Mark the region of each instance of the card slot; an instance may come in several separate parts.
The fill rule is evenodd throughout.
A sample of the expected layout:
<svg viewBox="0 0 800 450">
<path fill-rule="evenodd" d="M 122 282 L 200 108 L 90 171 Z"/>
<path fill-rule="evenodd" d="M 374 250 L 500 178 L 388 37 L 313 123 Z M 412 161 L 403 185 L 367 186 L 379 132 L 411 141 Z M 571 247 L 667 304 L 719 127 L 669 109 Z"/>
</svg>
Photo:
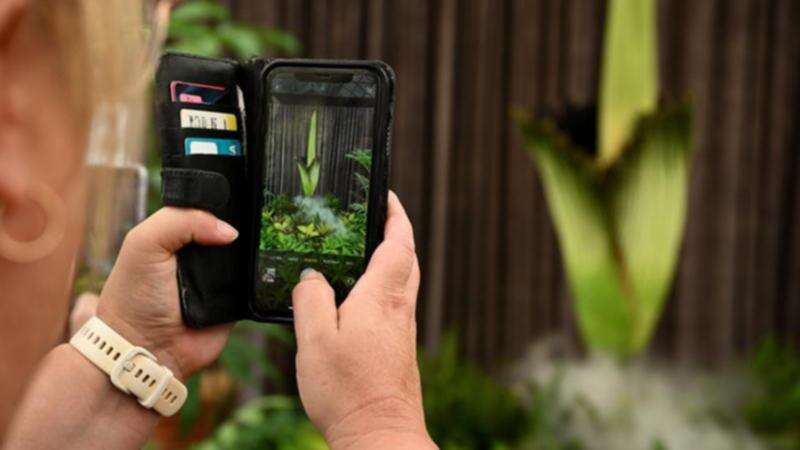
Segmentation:
<svg viewBox="0 0 800 450">
<path fill-rule="evenodd" d="M 179 124 L 182 128 L 189 129 L 197 129 L 238 132 L 243 128 L 241 115 L 232 112 L 212 111 L 185 108 L 180 110 L 179 117 Z"/>
<path fill-rule="evenodd" d="M 196 129 L 168 127 L 159 127 L 158 132 L 160 139 L 165 165 L 169 165 L 169 159 L 175 156 L 183 156 L 186 152 L 186 138 L 205 139 L 235 140 L 240 143 L 242 157 L 246 154 L 246 145 L 241 130 L 237 132 L 218 130 Z"/>
<path fill-rule="evenodd" d="M 238 132 L 243 129 L 243 116 L 242 112 L 238 106 L 204 105 L 172 103 L 165 103 L 158 106 L 160 114 L 158 114 L 158 121 L 164 129 L 196 129 L 201 130 L 206 128 L 183 128 L 181 115 L 183 110 L 196 111 L 201 111 L 202 113 L 233 114 L 236 118 Z"/>
<path fill-rule="evenodd" d="M 177 133 L 176 149 L 173 153 L 177 155 L 182 155 L 189 156 L 190 147 L 199 145 L 205 147 L 212 144 L 217 146 L 216 150 L 221 153 L 209 155 L 214 156 L 232 157 L 236 158 L 244 156 L 246 152 L 245 143 L 242 138 L 242 132 L 236 132 L 200 129 L 179 129 Z M 233 145 L 237 147 L 234 154 L 225 152 Z M 196 152 L 204 150 L 201 149 L 192 148 Z M 199 143 L 196 141 L 207 141 L 207 143 Z M 194 142 L 187 143 L 191 138 Z"/>
<path fill-rule="evenodd" d="M 166 106 L 175 113 L 179 114 L 181 110 L 190 109 L 211 112 L 228 113 L 238 115 L 236 116 L 241 116 L 241 110 L 238 105 L 214 105 L 196 104 L 175 102 L 171 102 Z"/>
<path fill-rule="evenodd" d="M 166 87 L 168 90 L 167 98 L 171 100 L 173 104 L 189 107 L 198 106 L 237 107 L 239 98 L 238 93 L 237 84 L 232 82 L 220 83 L 210 83 L 205 80 L 194 80 L 174 79 L 167 82 Z M 181 95 L 194 96 L 197 101 L 192 102 L 180 101 Z M 212 104 L 206 101 L 211 99 L 215 100 Z"/>
</svg>

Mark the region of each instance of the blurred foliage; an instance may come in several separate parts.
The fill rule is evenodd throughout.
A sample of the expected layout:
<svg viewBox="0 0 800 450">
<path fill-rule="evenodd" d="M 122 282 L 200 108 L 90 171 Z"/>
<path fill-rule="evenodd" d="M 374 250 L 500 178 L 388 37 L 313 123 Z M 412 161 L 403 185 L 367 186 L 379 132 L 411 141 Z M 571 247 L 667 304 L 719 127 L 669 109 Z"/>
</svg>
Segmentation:
<svg viewBox="0 0 800 450">
<path fill-rule="evenodd" d="M 605 442 L 624 440 L 625 433 L 639 432 L 636 441 L 640 443 L 647 430 L 638 429 L 639 420 L 629 421 L 635 416 L 646 422 L 646 415 L 656 415 L 666 422 L 666 427 L 696 423 L 696 429 L 675 429 L 669 440 L 681 442 L 705 429 L 709 435 L 707 441 L 718 443 L 721 438 L 739 441 L 737 424 L 748 424 L 755 435 L 742 442 L 741 449 L 760 448 L 752 439 L 767 440 L 775 450 L 800 450 L 800 356 L 791 349 L 768 340 L 754 356 L 746 374 L 756 384 L 758 393 L 744 410 L 726 408 L 724 417 L 713 415 L 714 395 L 702 394 L 704 383 L 684 387 L 676 378 L 666 391 L 664 381 L 669 379 L 669 373 L 636 371 L 634 367 L 611 364 L 583 366 L 583 374 L 572 372 L 570 376 L 556 365 L 554 376 L 530 381 L 524 392 L 513 391 L 459 356 L 456 333 L 447 333 L 437 354 L 420 353 L 420 369 L 428 431 L 442 450 L 582 450 L 602 448 Z M 192 450 L 265 449 L 319 450 L 328 448 L 322 437 L 307 418 L 296 398 L 270 395 L 258 398 L 239 408 L 204 441 L 192 446 Z M 240 373 L 239 382 L 252 383 L 253 379 L 242 368 L 261 363 L 254 358 L 263 358 L 263 351 L 245 346 L 231 351 L 244 353 L 233 359 L 250 360 L 249 364 L 235 364 L 230 373 Z M 659 425 L 653 423 L 653 434 L 645 444 L 629 447 L 635 450 L 684 450 L 684 445 L 670 445 L 658 435 Z M 607 383 L 614 387 L 611 391 L 647 389 L 646 400 L 634 396 L 626 399 L 598 391 L 595 395 L 573 395 L 577 392 L 594 392 L 596 385 Z M 721 382 L 712 376 L 704 382 L 715 385 Z M 683 387 L 686 395 L 695 398 L 681 400 Z M 698 409 L 698 405 L 710 406 L 708 410 Z M 626 389 L 626 380 L 633 384 Z"/>
<path fill-rule="evenodd" d="M 511 449 L 526 436 L 529 420 L 520 400 L 506 387 L 500 384 L 476 367 L 459 358 L 456 335 L 450 332 L 436 355 L 419 355 L 427 423 L 431 435 L 443 450 L 498 450 Z M 278 396 L 267 396 L 249 403 L 238 410 L 214 432 L 210 438 L 192 448 L 196 450 L 259 449 L 285 449 L 312 450 L 328 448 L 295 400 Z M 545 447 L 550 450 L 557 447 Z M 562 447 L 567 450 L 573 447 Z"/>
<path fill-rule="evenodd" d="M 420 367 L 427 427 L 432 437 L 442 450 L 483 449 L 508 449 L 524 436 L 526 421 L 526 414 L 520 402 L 509 389 L 501 385 L 477 368 L 459 358 L 456 333 L 449 333 L 444 339 L 437 354 L 433 355 L 421 354 Z"/>
<path fill-rule="evenodd" d="M 322 436 L 308 420 L 300 407 L 293 398 L 282 396 L 266 396 L 252 401 L 236 411 L 231 418 L 221 424 L 209 439 L 190 448 L 193 450 L 323 450 L 328 448 Z"/>
<path fill-rule="evenodd" d="M 654 102 L 657 70 L 656 46 L 648 42 L 656 37 L 653 0 L 612 0 L 609 6 L 605 55 L 598 122 L 599 143 L 560 130 L 552 118 L 539 119 L 519 110 L 514 114 L 528 150 L 541 175 L 545 194 L 556 230 L 582 336 L 591 349 L 609 352 L 621 358 L 633 356 L 642 351 L 650 340 L 673 280 L 685 223 L 691 149 L 691 111 L 687 105 L 678 105 L 649 113 Z M 580 146 L 576 142 L 599 147 L 599 153 Z M 647 42 L 631 44 L 632 36 Z M 633 46 L 640 54 L 628 54 Z"/>
<path fill-rule="evenodd" d="M 544 450 L 582 450 L 583 446 L 578 438 L 571 435 L 568 429 L 574 413 L 565 403 L 561 397 L 560 378 L 556 377 L 551 382 L 543 384 L 531 383 L 529 387 L 531 396 L 531 404 L 526 437 L 519 448 L 523 449 Z"/>
<path fill-rule="evenodd" d="M 273 363 L 266 358 L 266 350 L 263 345 L 279 345 L 293 351 L 294 345 L 294 339 L 288 328 L 280 325 L 259 323 L 243 321 L 238 323 L 232 331 L 227 344 L 216 363 L 241 387 L 248 385 L 260 391 L 262 382 L 266 380 L 279 387 L 285 387 L 285 380 L 282 373 Z M 203 371 L 187 380 L 188 396 L 180 414 L 180 426 L 182 434 L 188 434 L 201 416 L 201 406 L 200 395 Z"/>
<path fill-rule="evenodd" d="M 800 356 L 793 347 L 779 345 L 775 339 L 768 339 L 758 349 L 751 360 L 751 372 L 759 391 L 746 408 L 746 416 L 752 428 L 757 432 L 767 437 L 776 448 L 796 450 L 800 450 Z"/>
<path fill-rule="evenodd" d="M 179 5 L 172 13 L 167 47 L 171 50 L 211 57 L 231 56 L 244 59 L 269 53 L 285 56 L 293 56 L 299 54 L 302 48 L 298 40 L 290 34 L 278 29 L 254 26 L 233 20 L 230 10 L 225 6 L 214 0 L 192 0 Z"/>
</svg>

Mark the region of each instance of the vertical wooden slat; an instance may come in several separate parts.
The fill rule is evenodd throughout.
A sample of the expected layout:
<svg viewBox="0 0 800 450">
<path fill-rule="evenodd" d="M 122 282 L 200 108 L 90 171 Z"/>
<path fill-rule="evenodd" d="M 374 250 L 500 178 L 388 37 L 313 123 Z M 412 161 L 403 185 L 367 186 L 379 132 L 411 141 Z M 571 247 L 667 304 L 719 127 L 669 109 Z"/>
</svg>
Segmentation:
<svg viewBox="0 0 800 450">
<path fill-rule="evenodd" d="M 770 118 L 774 128 L 771 132 L 774 151 L 780 151 L 773 158 L 770 170 L 779 173 L 780 183 L 774 187 L 777 198 L 774 206 L 779 212 L 778 226 L 773 222 L 763 224 L 777 231 L 777 272 L 774 276 L 776 293 L 773 317 L 760 317 L 759 323 L 765 331 L 779 330 L 777 335 L 798 346 L 800 342 L 800 269 L 800 182 L 800 129 L 797 125 L 800 100 L 800 82 L 796 74 L 800 68 L 800 37 L 796 31 L 796 25 L 800 19 L 800 3 L 785 0 L 777 2 L 775 9 L 775 34 L 776 48 L 781 51 L 774 56 L 774 82 L 770 96 L 772 100 Z"/>
<path fill-rule="evenodd" d="M 236 12 L 241 16 L 249 18 L 250 22 L 256 25 L 268 27 L 276 27 L 280 25 L 280 18 L 278 13 L 279 9 L 280 0 L 236 0 Z"/>
<path fill-rule="evenodd" d="M 424 344 L 429 351 L 435 351 L 441 338 L 444 325 L 444 311 L 446 299 L 446 278 L 448 274 L 448 265 L 446 260 L 447 248 L 451 236 L 448 227 L 450 200 L 450 178 L 451 174 L 450 155 L 453 145 L 453 86 L 455 74 L 455 41 L 456 37 L 455 0 L 440 0 L 435 19 L 435 27 L 436 57 L 433 68 L 436 72 L 433 93 L 434 116 L 433 129 L 433 163 L 431 184 L 430 239 L 428 258 L 424 273 L 427 279 L 427 286 L 425 304 L 425 327 Z"/>
<path fill-rule="evenodd" d="M 706 240 L 712 238 L 713 232 L 707 229 L 703 211 L 707 204 L 706 182 L 710 174 L 704 174 L 702 168 L 714 166 L 714 160 L 710 159 L 706 150 L 709 144 L 705 133 L 696 133 L 694 140 L 693 168 L 690 186 L 688 217 L 681 264 L 676 282 L 676 318 L 678 330 L 675 335 L 677 353 L 687 360 L 694 353 L 698 343 L 707 341 L 707 337 L 701 335 L 709 328 L 704 318 L 698 316 L 700 301 L 709 309 L 707 284 L 710 278 L 706 272 L 714 267 L 708 267 L 703 255 L 707 253 Z M 678 35 L 680 40 L 680 58 L 685 60 L 678 65 L 687 72 L 680 77 L 687 83 L 682 89 L 695 94 L 693 127 L 698 130 L 705 130 L 710 120 L 708 94 L 710 89 L 711 67 L 710 43 L 713 35 L 713 2 L 682 2 L 682 7 L 690 9 L 691 13 L 685 13 L 686 21 L 683 25 L 684 33 Z"/>
<path fill-rule="evenodd" d="M 501 260 L 499 252 L 503 237 L 500 230 L 501 210 L 500 188 L 504 173 L 502 163 L 504 152 L 486 151 L 495 148 L 503 148 L 503 125 L 506 120 L 504 73 L 505 51 L 502 33 L 506 23 L 505 3 L 492 0 L 481 0 L 477 6 L 479 14 L 477 33 L 479 37 L 476 50 L 480 63 L 477 68 L 475 123 L 479 124 L 475 129 L 474 141 L 478 148 L 473 182 L 482 187 L 472 206 L 472 213 L 477 232 L 472 238 L 481 246 L 481 259 L 473 259 L 475 269 L 470 272 L 482 275 L 473 277 L 478 286 L 476 290 L 480 328 L 478 353 L 485 364 L 491 365 L 497 344 L 498 310 L 501 304 L 501 288 L 504 278 L 505 261 Z M 495 211 L 490 216 L 486 211 Z M 495 270 L 486 270 L 489 266 Z"/>
<path fill-rule="evenodd" d="M 735 243 L 738 274 L 735 289 L 737 295 L 734 305 L 734 315 L 736 331 L 734 338 L 738 351 L 747 348 L 762 335 L 757 319 L 760 315 L 771 316 L 771 309 L 765 303 L 764 294 L 771 296 L 761 286 L 766 287 L 760 281 L 765 271 L 774 272 L 774 267 L 771 261 L 764 260 L 761 255 L 766 246 L 769 252 L 773 246 L 763 241 L 764 234 L 773 234 L 761 228 L 764 194 L 764 169 L 769 151 L 763 151 L 772 147 L 769 130 L 774 126 L 770 119 L 769 103 L 771 99 L 772 69 L 772 50 L 776 45 L 774 32 L 774 1 L 750 3 L 749 22 L 746 31 L 750 37 L 747 62 L 748 76 L 741 87 L 747 100 L 744 110 L 746 125 L 743 130 L 742 142 L 748 147 L 740 154 L 741 180 L 737 189 L 737 194 L 741 220 L 739 236 Z M 776 279 L 769 275 L 769 281 Z"/>
<path fill-rule="evenodd" d="M 454 299 L 463 305 L 462 317 L 464 346 L 466 354 L 473 358 L 477 357 L 480 338 L 480 283 L 477 270 L 482 257 L 480 240 L 480 219 L 474 216 L 473 208 L 476 203 L 483 185 L 483 179 L 480 175 L 480 149 L 476 142 L 476 135 L 482 126 L 477 108 L 477 100 L 478 66 L 480 62 L 476 53 L 479 43 L 479 34 L 474 32 L 466 33 L 465 30 L 477 30 L 479 19 L 478 0 L 463 1 L 461 14 L 463 19 L 461 36 L 462 60 L 470 68 L 469 77 L 463 72 L 462 84 L 459 88 L 459 95 L 463 102 L 461 109 L 462 133 L 456 152 L 456 158 L 461 159 L 461 175 L 454 180 L 459 184 L 458 190 L 463 191 L 462 198 L 460 219 L 462 231 L 462 244 L 465 254 L 464 260 L 461 264 L 461 276 L 454 282 L 460 286 L 461 296 Z"/>
<path fill-rule="evenodd" d="M 312 29 L 310 16 L 312 12 L 312 4 L 315 0 L 283 0 L 280 8 L 281 23 L 284 28 L 296 36 L 301 42 L 304 51 L 304 55 L 309 56 L 314 50 L 311 45 L 312 39 Z"/>
<path fill-rule="evenodd" d="M 385 45 L 388 40 L 386 30 L 384 26 L 387 16 L 385 4 L 385 0 L 365 0 L 366 22 L 364 25 L 366 28 L 365 36 L 366 42 L 364 46 L 365 50 L 363 57 L 370 59 L 379 59 L 383 57 L 386 52 Z"/>
<path fill-rule="evenodd" d="M 507 132 L 510 136 L 507 161 L 505 233 L 507 237 L 504 250 L 506 261 L 505 281 L 506 285 L 503 323 L 502 358 L 509 359 L 520 354 L 528 342 L 533 323 L 537 316 L 541 316 L 540 307 L 548 304 L 549 299 L 533 291 L 531 281 L 534 277 L 534 272 L 539 265 L 550 263 L 536 260 L 535 242 L 539 239 L 537 215 L 543 213 L 540 189 L 532 162 L 525 151 L 515 124 L 507 122 Z M 535 92 L 536 74 L 534 60 L 539 34 L 530 24 L 536 17 L 537 11 L 533 2 L 514 0 L 511 5 L 510 24 L 508 31 L 511 35 L 510 46 L 509 106 L 519 108 L 533 108 Z"/>
<path fill-rule="evenodd" d="M 318 58 L 331 58 L 329 34 L 330 36 L 330 24 L 331 6 L 332 0 L 312 0 L 307 5 L 310 9 L 307 40 L 306 44 L 308 47 L 308 54 Z"/>
<path fill-rule="evenodd" d="M 392 187 L 397 191 L 414 225 L 419 257 L 424 261 L 428 243 L 429 203 L 431 162 L 429 131 L 432 114 L 430 103 L 431 90 L 428 80 L 429 43 L 430 5 L 426 0 L 391 1 L 387 6 L 388 34 L 387 39 L 392 42 L 403 42 L 403 44 L 391 46 L 384 58 L 394 67 L 397 78 L 397 93 L 392 151 Z"/>
<path fill-rule="evenodd" d="M 325 57 L 340 59 L 355 59 L 360 56 L 361 44 L 361 37 L 366 33 L 361 28 L 362 23 L 363 3 L 355 0 L 330 0 L 330 6 L 328 32 L 326 37 L 330 51 Z"/>
</svg>

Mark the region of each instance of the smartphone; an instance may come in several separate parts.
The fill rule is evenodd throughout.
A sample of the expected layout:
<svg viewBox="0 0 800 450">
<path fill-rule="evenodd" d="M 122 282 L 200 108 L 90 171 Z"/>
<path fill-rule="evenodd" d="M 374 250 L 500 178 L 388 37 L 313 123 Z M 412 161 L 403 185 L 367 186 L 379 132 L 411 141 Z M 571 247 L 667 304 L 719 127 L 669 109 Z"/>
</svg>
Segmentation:
<svg viewBox="0 0 800 450">
<path fill-rule="evenodd" d="M 389 67 L 378 62 L 277 61 L 265 67 L 262 73 L 262 121 L 263 153 L 252 159 L 262 173 L 255 188 L 258 215 L 255 225 L 257 244 L 255 249 L 251 313 L 260 320 L 291 321 L 293 317 L 291 293 L 304 269 L 312 268 L 324 274 L 335 291 L 337 302 L 341 302 L 362 274 L 373 251 L 383 238 L 386 209 L 390 133 L 394 94 L 394 75 Z"/>
</svg>

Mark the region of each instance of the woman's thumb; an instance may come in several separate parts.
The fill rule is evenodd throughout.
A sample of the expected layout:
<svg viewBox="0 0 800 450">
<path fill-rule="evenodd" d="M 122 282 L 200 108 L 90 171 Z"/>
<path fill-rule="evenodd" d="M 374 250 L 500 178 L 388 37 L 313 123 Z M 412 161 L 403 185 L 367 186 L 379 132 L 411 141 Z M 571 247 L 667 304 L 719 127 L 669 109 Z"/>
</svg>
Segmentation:
<svg viewBox="0 0 800 450">
<path fill-rule="evenodd" d="M 230 225 L 207 212 L 198 210 L 168 207 L 160 210 L 132 230 L 126 238 L 125 244 L 140 249 L 166 253 L 171 255 L 189 243 L 194 242 L 204 245 L 222 245 L 230 243 L 238 237 L 238 231 Z"/>
</svg>

